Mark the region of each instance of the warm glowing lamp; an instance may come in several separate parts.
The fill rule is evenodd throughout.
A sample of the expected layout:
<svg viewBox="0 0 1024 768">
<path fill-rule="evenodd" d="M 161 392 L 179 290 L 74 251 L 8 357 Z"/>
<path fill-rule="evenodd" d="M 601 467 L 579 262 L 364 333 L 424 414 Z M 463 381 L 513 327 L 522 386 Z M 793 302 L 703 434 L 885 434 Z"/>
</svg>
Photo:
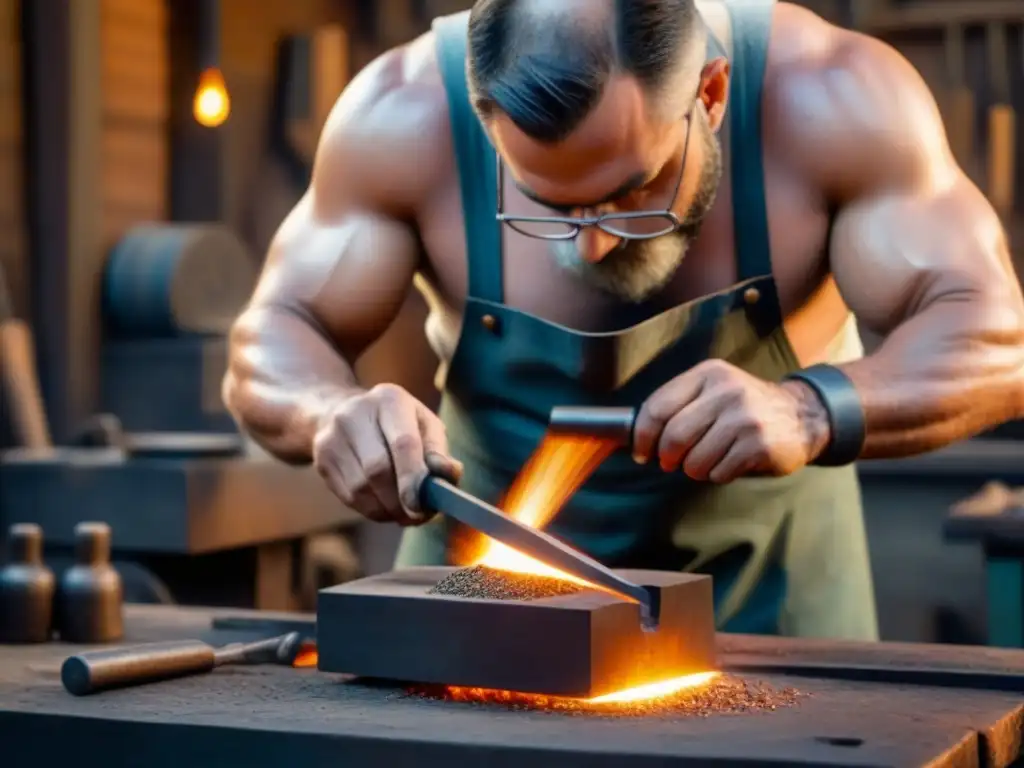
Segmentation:
<svg viewBox="0 0 1024 768">
<path fill-rule="evenodd" d="M 222 72 L 216 67 L 209 67 L 201 73 L 193 102 L 193 113 L 197 122 L 205 127 L 214 128 L 224 123 L 230 114 L 230 100 Z"/>
</svg>

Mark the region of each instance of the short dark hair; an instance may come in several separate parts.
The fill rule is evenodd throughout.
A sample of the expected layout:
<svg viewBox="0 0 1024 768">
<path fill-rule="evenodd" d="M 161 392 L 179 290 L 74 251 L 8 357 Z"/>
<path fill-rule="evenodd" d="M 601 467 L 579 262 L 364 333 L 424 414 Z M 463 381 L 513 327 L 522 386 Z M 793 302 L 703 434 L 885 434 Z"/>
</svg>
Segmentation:
<svg viewBox="0 0 1024 768">
<path fill-rule="evenodd" d="M 693 0 L 612 0 L 611 27 L 592 19 L 573 19 L 570 11 L 534 20 L 522 0 L 477 0 L 470 14 L 467 69 L 475 107 L 484 118 L 499 109 L 521 130 L 538 141 L 556 143 L 573 132 L 598 103 L 612 73 L 618 71 L 634 76 L 645 89 L 656 94 L 675 80 L 694 45 L 705 45 L 706 31 Z"/>
</svg>

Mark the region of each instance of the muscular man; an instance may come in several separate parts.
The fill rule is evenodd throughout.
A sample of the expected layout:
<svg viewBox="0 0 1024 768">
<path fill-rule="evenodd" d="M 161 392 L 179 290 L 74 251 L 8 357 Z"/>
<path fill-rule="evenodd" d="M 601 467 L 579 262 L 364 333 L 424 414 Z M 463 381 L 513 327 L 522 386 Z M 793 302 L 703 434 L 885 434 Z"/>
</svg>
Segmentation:
<svg viewBox="0 0 1024 768">
<path fill-rule="evenodd" d="M 430 34 L 385 54 L 359 74 L 341 97 L 323 133 L 310 189 L 279 229 L 255 296 L 235 328 L 225 394 L 231 410 L 252 437 L 285 462 L 313 462 L 335 494 L 370 518 L 408 525 L 397 564 L 442 562 L 451 557 L 452 527 L 439 517 L 424 524 L 415 491 L 428 470 L 462 474 L 463 488 L 495 502 L 541 439 L 552 405 L 641 405 L 633 454 L 612 456 L 557 515 L 550 529 L 609 565 L 711 572 L 720 624 L 727 630 L 872 639 L 878 634 L 854 462 L 926 452 L 1023 414 L 1024 308 L 998 217 L 952 158 L 932 96 L 914 69 L 885 43 L 835 27 L 798 6 L 766 0 L 480 0 L 468 15 L 439 19 Z M 397 386 L 360 387 L 351 365 L 393 320 L 417 274 L 432 310 L 426 333 L 440 356 L 445 396 L 439 418 Z M 854 317 L 886 338 L 876 353 L 863 356 Z"/>
</svg>

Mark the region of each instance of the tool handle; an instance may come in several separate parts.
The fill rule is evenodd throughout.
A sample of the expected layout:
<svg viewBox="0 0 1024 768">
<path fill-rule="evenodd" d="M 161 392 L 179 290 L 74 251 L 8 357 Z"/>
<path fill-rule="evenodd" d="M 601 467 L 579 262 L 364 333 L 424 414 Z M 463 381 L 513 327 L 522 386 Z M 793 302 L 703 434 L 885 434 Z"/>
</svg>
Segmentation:
<svg viewBox="0 0 1024 768">
<path fill-rule="evenodd" d="M 421 483 L 419 491 L 419 498 L 420 506 L 424 513 L 428 515 L 433 515 L 443 512 L 441 508 L 444 503 L 445 493 L 445 489 L 439 486 L 439 482 L 447 482 L 442 478 L 432 474 L 426 477 Z"/>
<path fill-rule="evenodd" d="M 36 370 L 34 345 L 31 331 L 27 324 L 15 318 L 4 321 L 0 320 L 0 370 L 3 374 L 3 384 L 10 402 L 13 425 L 20 444 L 27 448 L 38 450 L 52 448 L 52 441 Z"/>
<path fill-rule="evenodd" d="M 73 695 L 82 696 L 109 689 L 131 686 L 149 682 L 209 672 L 216 666 L 214 648 L 198 640 L 186 640 L 83 653 L 67 658 L 62 665 L 61 680 L 66 690 Z"/>
</svg>

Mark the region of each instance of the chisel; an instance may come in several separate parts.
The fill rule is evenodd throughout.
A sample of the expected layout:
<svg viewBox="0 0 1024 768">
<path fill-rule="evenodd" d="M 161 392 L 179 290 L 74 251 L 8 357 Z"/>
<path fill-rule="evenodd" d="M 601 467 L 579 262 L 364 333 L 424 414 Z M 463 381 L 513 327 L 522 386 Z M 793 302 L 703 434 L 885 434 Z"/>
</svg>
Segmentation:
<svg viewBox="0 0 1024 768">
<path fill-rule="evenodd" d="M 281 636 L 246 644 L 236 643 L 217 648 L 199 640 L 176 641 L 102 650 L 74 655 L 64 661 L 61 671 L 61 679 L 66 691 L 77 696 L 84 696 L 106 690 L 206 673 L 220 666 L 246 664 L 276 664 L 290 666 L 306 646 L 301 633 L 293 632 Z"/>
<path fill-rule="evenodd" d="M 443 514 L 510 548 L 575 577 L 639 603 L 642 623 L 645 629 L 657 628 L 660 606 L 657 592 L 626 580 L 607 567 L 549 535 L 513 519 L 495 507 L 461 490 L 442 478 L 430 476 L 422 484 L 420 490 L 421 505 L 429 512 Z"/>
</svg>

